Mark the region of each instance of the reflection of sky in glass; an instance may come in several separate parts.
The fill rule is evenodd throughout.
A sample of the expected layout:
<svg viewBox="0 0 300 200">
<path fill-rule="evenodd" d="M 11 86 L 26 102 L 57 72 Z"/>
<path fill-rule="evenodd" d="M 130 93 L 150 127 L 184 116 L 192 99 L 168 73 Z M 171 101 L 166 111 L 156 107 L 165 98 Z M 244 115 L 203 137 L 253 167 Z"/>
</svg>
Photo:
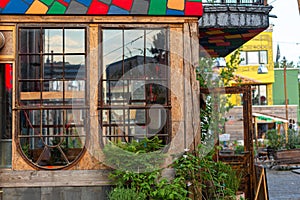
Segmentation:
<svg viewBox="0 0 300 200">
<path fill-rule="evenodd" d="M 153 55 L 150 51 L 151 47 L 155 47 L 153 42 L 156 37 L 158 33 L 163 32 L 161 31 L 165 29 L 156 29 L 150 30 L 152 29 L 146 30 L 136 29 L 132 29 L 124 30 L 124 47 L 122 39 L 122 30 L 115 30 L 107 29 L 103 31 L 103 66 L 107 66 L 109 64 L 122 60 L 123 56 L 123 48 L 124 48 L 124 54 L 124 59 L 132 57 L 138 55 L 143 56 L 146 52 L 146 56 L 153 57 Z M 145 41 L 144 35 L 147 37 Z M 165 46 L 158 48 L 165 48 Z M 146 42 L 146 47 L 145 45 Z"/>
<path fill-rule="evenodd" d="M 83 29 L 66 29 L 65 32 L 65 53 L 80 53 L 85 52 L 85 39 L 84 35 L 85 33 Z"/>
<path fill-rule="evenodd" d="M 53 53 L 62 53 L 63 51 L 63 30 L 61 29 L 45 29 L 45 44 L 44 49 L 45 53 L 51 53 L 53 50 Z"/>
<path fill-rule="evenodd" d="M 122 50 L 123 52 L 122 46 L 123 42 L 122 41 L 122 30 L 104 30 L 103 33 L 103 66 L 106 66 L 111 63 L 116 61 L 121 60 L 122 56 Z"/>
<path fill-rule="evenodd" d="M 61 29 L 45 29 L 45 43 L 44 49 L 45 53 L 63 53 L 63 47 L 64 45 L 65 51 L 64 53 L 85 53 L 85 30 L 83 29 L 65 29 L 65 44 L 63 45 L 63 30 Z M 82 62 L 82 57 L 80 56 L 74 56 L 70 59 L 67 61 L 71 64 L 84 64 L 84 62 Z M 53 59 L 54 62 L 61 62 L 64 60 L 61 60 Z"/>
<path fill-rule="evenodd" d="M 132 29 L 134 30 L 125 30 L 124 33 L 124 46 L 125 44 L 124 53 L 124 59 L 132 57 L 138 55 L 143 56 L 144 54 L 144 30 L 138 30 Z"/>
</svg>

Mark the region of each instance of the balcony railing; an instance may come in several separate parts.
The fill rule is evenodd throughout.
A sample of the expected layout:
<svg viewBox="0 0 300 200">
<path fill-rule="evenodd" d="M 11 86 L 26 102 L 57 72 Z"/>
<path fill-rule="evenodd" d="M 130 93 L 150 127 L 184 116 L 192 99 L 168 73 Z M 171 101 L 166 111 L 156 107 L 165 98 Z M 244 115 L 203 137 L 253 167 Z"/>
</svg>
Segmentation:
<svg viewBox="0 0 300 200">
<path fill-rule="evenodd" d="M 205 5 L 213 4 L 214 5 L 239 5 L 243 6 L 250 5 L 266 5 L 264 6 L 268 5 L 267 2 L 267 0 L 204 0 L 201 2 Z"/>
</svg>

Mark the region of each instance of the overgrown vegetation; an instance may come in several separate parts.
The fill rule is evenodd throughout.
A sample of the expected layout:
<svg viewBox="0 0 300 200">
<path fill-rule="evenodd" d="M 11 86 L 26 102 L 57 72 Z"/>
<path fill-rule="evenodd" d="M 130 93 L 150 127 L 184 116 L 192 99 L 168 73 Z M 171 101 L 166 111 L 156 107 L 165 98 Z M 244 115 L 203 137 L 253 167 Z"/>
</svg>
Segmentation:
<svg viewBox="0 0 300 200">
<path fill-rule="evenodd" d="M 204 199 L 216 199 L 220 200 L 224 199 L 235 199 L 235 195 L 240 183 L 241 177 L 238 176 L 237 172 L 228 165 L 221 162 L 215 162 L 213 159 L 214 151 L 203 157 L 202 154 L 203 147 L 199 146 L 195 152 L 186 152 L 182 155 L 169 167 L 175 171 L 174 175 L 170 178 L 164 177 L 162 173 L 164 169 L 158 169 L 158 163 L 153 169 L 153 171 L 148 171 L 141 173 L 133 171 L 121 169 L 117 169 L 113 170 L 110 176 L 116 186 L 109 194 L 108 196 L 110 200 L 121 199 L 137 199 L 142 200 L 146 199 L 155 200 L 172 200 L 176 199 L 187 200 L 192 198 L 195 199 L 200 199 L 201 196 Z M 146 138 L 139 143 L 135 142 L 122 144 L 120 143 L 116 144 L 120 149 L 145 156 L 152 150 L 156 151 L 161 148 L 161 142 L 157 137 L 150 140 Z M 114 157 L 116 163 L 122 162 L 124 158 L 118 157 Z M 106 154 L 112 149 L 103 148 L 106 155 L 108 158 L 110 154 Z M 150 144 L 144 146 L 144 148 L 141 152 L 140 144 Z"/>
<path fill-rule="evenodd" d="M 272 130 L 268 130 L 266 134 L 267 144 L 270 149 L 276 150 L 289 149 L 293 149 L 297 148 L 300 144 L 300 138 L 297 132 L 291 129 L 288 129 L 288 141 L 286 141 L 286 139 L 285 135 L 282 134 L 277 132 L 277 130 L 273 129 Z"/>
<path fill-rule="evenodd" d="M 157 200 L 171 200 L 178 199 L 183 200 L 196 199 L 223 200 L 236 199 L 236 193 L 240 185 L 241 177 L 231 166 L 221 162 L 217 162 L 212 158 L 216 153 L 214 145 L 210 147 L 205 141 L 212 139 L 213 141 L 221 133 L 225 122 L 224 114 L 233 106 L 228 102 L 229 95 L 209 95 L 202 98 L 201 113 L 201 127 L 203 146 L 199 146 L 193 151 L 188 151 L 181 155 L 173 155 L 177 158 L 174 162 L 168 169 L 173 169 L 174 173 L 172 177 L 166 177 L 163 175 L 164 169 L 160 167 L 165 158 L 162 143 L 157 137 L 150 139 L 146 138 L 140 142 L 133 141 L 129 143 L 118 143 L 105 146 L 104 151 L 107 163 L 115 169 L 111 172 L 110 176 L 116 187 L 110 192 L 108 196 L 110 200 L 120 199 Z M 201 87 L 207 88 L 229 86 L 234 78 L 236 84 L 240 84 L 240 80 L 235 79 L 234 74 L 241 60 L 239 58 L 239 51 L 235 51 L 230 60 L 223 68 L 219 68 L 217 73 L 213 68 L 215 59 L 201 58 L 197 72 L 197 76 Z"/>
</svg>

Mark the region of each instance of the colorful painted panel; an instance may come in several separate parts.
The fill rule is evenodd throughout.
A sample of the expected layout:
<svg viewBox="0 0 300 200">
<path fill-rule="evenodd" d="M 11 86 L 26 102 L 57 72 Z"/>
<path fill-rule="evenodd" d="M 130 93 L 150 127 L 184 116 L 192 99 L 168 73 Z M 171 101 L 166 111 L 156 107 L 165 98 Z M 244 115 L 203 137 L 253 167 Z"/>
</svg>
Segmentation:
<svg viewBox="0 0 300 200">
<path fill-rule="evenodd" d="M 72 15 L 76 14 L 83 15 L 143 15 L 162 16 L 166 15 L 181 16 L 202 16 L 203 9 L 202 8 L 202 0 L 0 0 L 0 14 L 35 14 L 50 15 L 54 14 Z"/>
<path fill-rule="evenodd" d="M 212 57 L 224 57 L 238 48 L 245 43 L 250 40 L 265 29 L 266 28 L 238 28 L 201 28 L 200 26 L 199 30 L 200 34 L 200 54 L 201 56 L 205 56 L 209 55 Z"/>
</svg>

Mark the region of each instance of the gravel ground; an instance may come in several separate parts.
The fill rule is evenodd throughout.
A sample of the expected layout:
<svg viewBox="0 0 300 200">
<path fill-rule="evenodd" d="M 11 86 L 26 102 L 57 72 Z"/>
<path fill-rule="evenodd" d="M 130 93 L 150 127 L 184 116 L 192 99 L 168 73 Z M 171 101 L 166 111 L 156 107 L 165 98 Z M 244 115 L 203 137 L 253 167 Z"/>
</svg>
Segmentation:
<svg viewBox="0 0 300 200">
<path fill-rule="evenodd" d="M 267 169 L 267 179 L 269 196 L 269 200 L 300 200 L 300 174 L 292 172 L 292 170 L 279 170 Z"/>
</svg>

